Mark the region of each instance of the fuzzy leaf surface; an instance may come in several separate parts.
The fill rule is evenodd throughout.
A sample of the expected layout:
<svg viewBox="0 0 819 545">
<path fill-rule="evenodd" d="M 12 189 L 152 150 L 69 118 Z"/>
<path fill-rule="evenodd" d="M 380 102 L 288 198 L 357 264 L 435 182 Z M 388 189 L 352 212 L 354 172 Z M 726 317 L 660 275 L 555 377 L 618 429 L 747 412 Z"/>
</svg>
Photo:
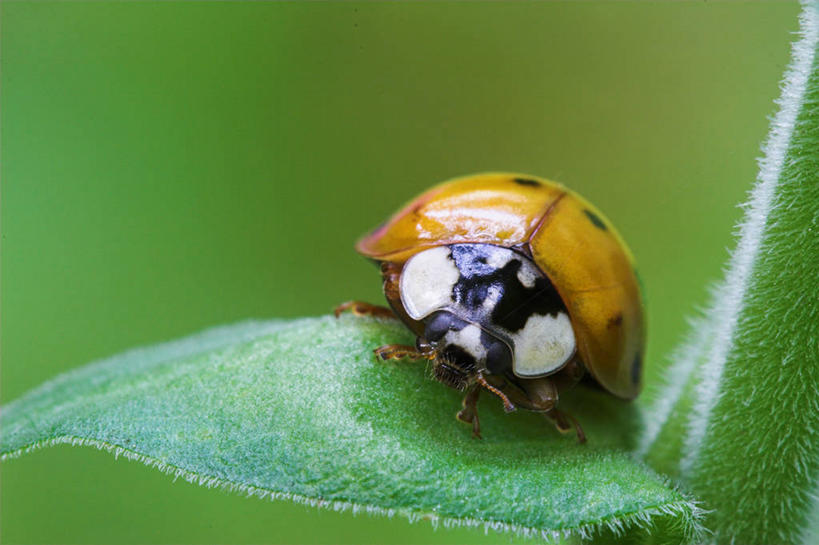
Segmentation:
<svg viewBox="0 0 819 545">
<path fill-rule="evenodd" d="M 383 344 L 413 341 L 400 323 L 345 316 L 241 324 L 210 330 L 185 339 L 120 355 L 64 374 L 2 408 L 0 453 L 5 459 L 45 445 L 60 443 L 87 444 L 129 457 L 202 484 L 238 490 L 261 497 L 282 498 L 324 506 L 431 519 L 445 524 L 475 525 L 556 539 L 568 535 L 585 537 L 630 528 L 645 530 L 656 522 L 677 540 L 696 536 L 698 509 L 688 498 L 626 454 L 637 422 L 633 407 L 598 391 L 575 388 L 560 406 L 574 413 L 585 427 L 589 443 L 580 446 L 572 436 L 561 436 L 543 416 L 522 411 L 505 415 L 498 400 L 484 396 L 479 406 L 484 440 L 472 439 L 470 428 L 454 420 L 462 395 L 431 380 L 424 363 L 376 363 L 371 349 Z"/>
</svg>

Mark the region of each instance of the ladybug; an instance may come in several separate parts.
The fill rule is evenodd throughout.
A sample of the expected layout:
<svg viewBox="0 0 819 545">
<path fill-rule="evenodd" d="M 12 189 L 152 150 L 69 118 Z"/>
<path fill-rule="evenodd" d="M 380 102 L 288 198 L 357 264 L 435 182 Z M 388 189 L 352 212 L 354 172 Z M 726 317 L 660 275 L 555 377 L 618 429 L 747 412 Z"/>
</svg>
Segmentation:
<svg viewBox="0 0 819 545">
<path fill-rule="evenodd" d="M 617 397 L 631 401 L 640 392 L 645 334 L 642 297 L 631 253 L 610 222 L 589 202 L 558 183 L 527 175 L 492 173 L 459 178 L 437 185 L 409 203 L 378 228 L 358 241 L 356 251 L 380 265 L 388 308 L 352 301 L 338 306 L 336 314 L 349 309 L 356 315 L 397 316 L 417 337 L 416 346 L 390 345 L 374 349 L 380 360 L 403 358 L 432 361 L 433 376 L 445 385 L 464 391 L 463 409 L 455 416 L 472 426 L 473 436 L 481 437 L 476 401 L 482 389 L 500 398 L 507 412 L 518 408 L 545 413 L 562 433 L 574 429 L 580 442 L 586 441 L 583 429 L 572 416 L 557 409 L 559 394 L 585 377 Z"/>
</svg>

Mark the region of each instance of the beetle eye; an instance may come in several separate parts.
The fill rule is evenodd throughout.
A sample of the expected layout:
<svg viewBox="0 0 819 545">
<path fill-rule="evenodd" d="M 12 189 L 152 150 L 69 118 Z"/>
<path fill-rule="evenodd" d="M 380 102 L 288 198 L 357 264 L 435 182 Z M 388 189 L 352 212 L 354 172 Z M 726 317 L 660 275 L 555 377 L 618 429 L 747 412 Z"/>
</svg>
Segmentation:
<svg viewBox="0 0 819 545">
<path fill-rule="evenodd" d="M 425 338 L 430 342 L 436 342 L 440 340 L 450 331 L 457 331 L 462 329 L 468 324 L 451 313 L 446 311 L 439 311 L 432 314 L 426 323 L 425 330 Z"/>
<path fill-rule="evenodd" d="M 489 372 L 495 374 L 501 374 L 512 369 L 512 354 L 508 345 L 500 340 L 493 340 L 490 345 L 487 351 L 486 362 L 486 366 Z"/>
</svg>

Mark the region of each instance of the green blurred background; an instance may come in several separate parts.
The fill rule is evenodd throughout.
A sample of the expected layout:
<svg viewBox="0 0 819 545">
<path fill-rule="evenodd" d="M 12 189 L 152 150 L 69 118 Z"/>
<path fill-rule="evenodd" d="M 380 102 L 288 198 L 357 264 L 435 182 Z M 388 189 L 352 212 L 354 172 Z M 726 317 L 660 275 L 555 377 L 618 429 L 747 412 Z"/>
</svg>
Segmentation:
<svg viewBox="0 0 819 545">
<path fill-rule="evenodd" d="M 490 169 L 528 172 L 565 182 L 598 205 L 616 224 L 636 255 L 647 292 L 649 328 L 648 381 L 654 381 L 693 311 L 706 300 L 708 283 L 718 278 L 744 196 L 755 176 L 757 157 L 796 26 L 796 3 L 308 3 L 58 3 L 5 1 L 2 5 L 2 396 L 4 404 L 58 373 L 130 347 L 175 338 L 208 326 L 254 317 L 320 315 L 347 298 L 381 301 L 378 272 L 351 250 L 355 239 L 429 184 L 451 177 Z M 149 468 L 85 448 L 56 447 L 2 464 L 2 542 L 7 543 L 508 543 L 512 538 L 475 530 L 436 531 L 427 524 L 343 514 L 256 500 L 178 482 Z"/>
</svg>

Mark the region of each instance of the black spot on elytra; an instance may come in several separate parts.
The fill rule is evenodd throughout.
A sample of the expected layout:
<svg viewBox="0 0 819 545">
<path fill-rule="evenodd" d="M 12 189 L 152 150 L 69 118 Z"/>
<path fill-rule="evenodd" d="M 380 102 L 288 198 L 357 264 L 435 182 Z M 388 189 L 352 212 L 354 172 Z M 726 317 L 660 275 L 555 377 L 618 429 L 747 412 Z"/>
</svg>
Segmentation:
<svg viewBox="0 0 819 545">
<path fill-rule="evenodd" d="M 607 326 L 608 329 L 612 329 L 621 326 L 623 319 L 623 313 L 617 313 L 616 315 L 608 319 Z"/>
<path fill-rule="evenodd" d="M 458 281 L 453 288 L 452 298 L 459 305 L 465 308 L 475 321 L 484 320 L 486 327 L 499 326 L 513 332 L 523 328 L 530 316 L 536 314 L 541 315 L 556 314 L 564 309 L 562 301 L 551 283 L 543 276 L 537 277 L 532 287 L 525 287 L 516 276 L 523 264 L 523 256 L 517 256 L 508 261 L 502 268 L 496 268 L 488 264 L 489 258 L 494 252 L 510 252 L 510 250 L 486 244 L 464 244 L 451 246 L 451 254 L 461 274 Z M 498 293 L 498 300 L 487 317 L 484 303 L 492 292 Z"/>
<path fill-rule="evenodd" d="M 639 384 L 641 376 L 643 362 L 641 353 L 637 352 L 634 358 L 631 369 L 631 379 L 633 384 L 635 385 Z"/>
<path fill-rule="evenodd" d="M 606 225 L 601 218 L 591 211 L 587 209 L 584 209 L 583 212 L 587 216 L 594 226 L 606 232 L 608 229 Z"/>
<path fill-rule="evenodd" d="M 535 180 L 523 178 L 514 178 L 514 182 L 520 185 L 529 186 L 540 186 L 541 184 L 540 182 Z"/>
</svg>

